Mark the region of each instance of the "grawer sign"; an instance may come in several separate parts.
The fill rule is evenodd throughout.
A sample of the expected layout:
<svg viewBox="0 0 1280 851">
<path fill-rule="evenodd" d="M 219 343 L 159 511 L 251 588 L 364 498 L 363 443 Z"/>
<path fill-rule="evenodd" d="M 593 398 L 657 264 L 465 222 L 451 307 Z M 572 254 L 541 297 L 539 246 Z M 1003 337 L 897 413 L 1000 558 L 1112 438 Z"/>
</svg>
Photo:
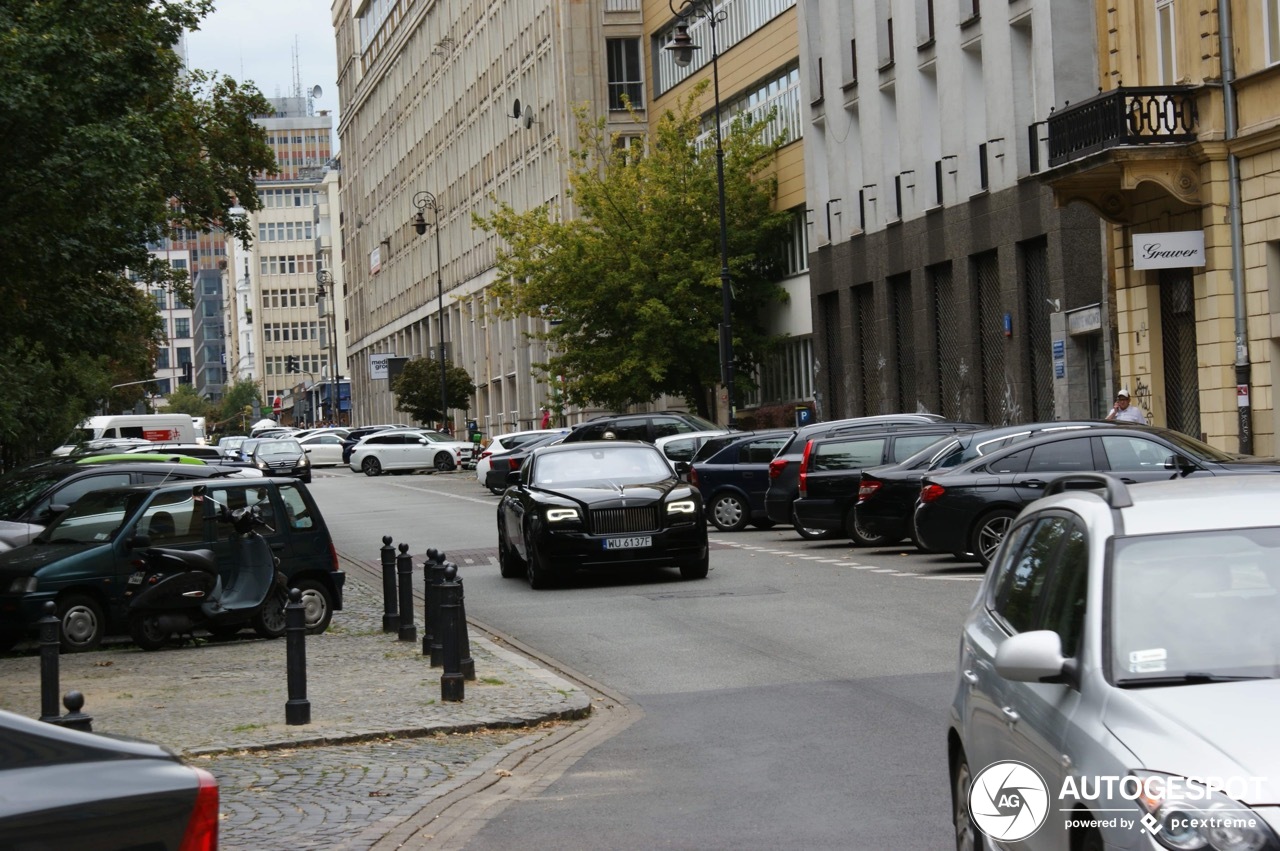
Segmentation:
<svg viewBox="0 0 1280 851">
<path fill-rule="evenodd" d="M 1205 258 L 1204 235 L 1203 231 L 1187 231 L 1139 234 L 1133 235 L 1133 265 L 1135 270 L 1205 266 Z"/>
</svg>

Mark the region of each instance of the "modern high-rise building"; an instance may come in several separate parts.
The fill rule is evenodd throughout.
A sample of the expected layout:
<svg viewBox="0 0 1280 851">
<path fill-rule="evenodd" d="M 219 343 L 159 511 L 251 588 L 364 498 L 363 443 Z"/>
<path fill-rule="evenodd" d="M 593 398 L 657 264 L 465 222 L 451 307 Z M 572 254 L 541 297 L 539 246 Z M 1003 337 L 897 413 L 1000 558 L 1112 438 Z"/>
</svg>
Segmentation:
<svg viewBox="0 0 1280 851">
<path fill-rule="evenodd" d="M 257 185 L 263 208 L 251 215 L 250 222 L 255 238 L 242 269 L 237 269 L 235 325 L 236 355 L 234 369 L 238 376 L 251 375 L 259 382 L 265 404 L 274 406 L 277 401 L 286 419 L 296 423 L 334 418 L 317 408 L 313 386 L 330 378 L 332 353 L 328 344 L 328 317 L 320 311 L 325 299 L 318 295 L 319 274 L 325 269 L 325 245 L 318 248 L 319 234 L 331 232 L 330 215 L 337 210 L 330 200 L 333 183 L 332 118 L 325 110 L 315 114 L 307 97 L 269 98 L 275 112 L 254 119 L 266 132 L 266 140 L 276 156 L 277 172 L 258 176 Z M 345 322 L 340 285 L 336 296 L 338 329 Z M 346 355 L 340 345 L 337 356 L 340 371 Z"/>
<path fill-rule="evenodd" d="M 1054 108 L 1089 97 L 1097 90 L 1095 17 L 1088 4 L 1042 0 L 872 0 L 837 3 L 803 0 L 799 3 L 801 74 L 805 95 L 807 199 L 813 226 L 810 258 L 813 301 L 815 380 L 822 418 L 926 409 L 962 420 L 1007 423 L 1070 417 L 1099 417 L 1107 411 L 1109 355 L 1102 234 L 1095 215 L 1078 205 L 1062 208 L 1035 175 L 1047 165 L 1044 123 Z"/>
</svg>

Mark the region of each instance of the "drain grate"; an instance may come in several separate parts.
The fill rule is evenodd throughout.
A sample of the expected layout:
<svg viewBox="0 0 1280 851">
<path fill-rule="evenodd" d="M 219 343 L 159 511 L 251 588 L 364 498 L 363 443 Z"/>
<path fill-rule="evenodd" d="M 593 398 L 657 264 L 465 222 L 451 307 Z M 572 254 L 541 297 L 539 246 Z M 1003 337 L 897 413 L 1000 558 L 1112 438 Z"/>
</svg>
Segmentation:
<svg viewBox="0 0 1280 851">
<path fill-rule="evenodd" d="M 758 596 L 785 593 L 780 589 L 773 588 L 766 587 L 731 590 L 695 590 L 676 592 L 666 592 L 638 595 L 648 599 L 657 601 L 675 599 Z"/>
</svg>

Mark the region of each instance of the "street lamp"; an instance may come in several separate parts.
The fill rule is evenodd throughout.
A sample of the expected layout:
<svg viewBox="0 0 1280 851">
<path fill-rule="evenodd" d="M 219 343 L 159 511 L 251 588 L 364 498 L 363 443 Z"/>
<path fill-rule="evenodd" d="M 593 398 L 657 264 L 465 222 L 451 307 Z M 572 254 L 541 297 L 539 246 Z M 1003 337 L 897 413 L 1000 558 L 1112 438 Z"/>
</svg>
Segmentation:
<svg viewBox="0 0 1280 851">
<path fill-rule="evenodd" d="M 724 165 L 724 153 L 722 141 L 716 26 L 727 18 L 725 10 L 715 11 L 713 0 L 668 0 L 670 11 L 680 19 L 671 42 L 664 49 L 672 51 L 674 63 L 683 68 L 691 64 L 693 52 L 701 48 L 694 43 L 688 32 L 688 19 L 695 15 L 707 20 L 711 35 L 717 179 L 719 218 L 720 273 L 722 302 L 722 315 L 719 330 L 719 343 L 721 363 L 721 379 L 728 397 L 728 428 L 736 428 L 736 404 L 734 386 L 732 323 L 732 291 L 728 258 Z"/>
<path fill-rule="evenodd" d="M 331 294 L 332 300 L 326 312 L 330 331 L 329 342 L 331 389 L 330 409 L 331 417 L 335 425 L 340 424 L 339 385 L 336 338 L 336 285 L 332 273 L 327 270 L 322 269 L 316 272 L 317 286 L 317 299 L 324 299 L 326 286 Z"/>
<path fill-rule="evenodd" d="M 418 236 L 425 235 L 427 225 L 423 211 L 427 207 L 433 212 L 432 227 L 434 231 L 437 258 L 436 271 L 438 295 L 439 353 L 441 388 L 441 418 L 443 423 L 447 417 L 447 381 L 445 361 L 445 343 L 446 323 L 443 308 L 442 264 L 441 259 L 438 198 L 432 193 L 424 190 L 414 194 L 413 203 L 418 211 L 411 221 Z"/>
</svg>

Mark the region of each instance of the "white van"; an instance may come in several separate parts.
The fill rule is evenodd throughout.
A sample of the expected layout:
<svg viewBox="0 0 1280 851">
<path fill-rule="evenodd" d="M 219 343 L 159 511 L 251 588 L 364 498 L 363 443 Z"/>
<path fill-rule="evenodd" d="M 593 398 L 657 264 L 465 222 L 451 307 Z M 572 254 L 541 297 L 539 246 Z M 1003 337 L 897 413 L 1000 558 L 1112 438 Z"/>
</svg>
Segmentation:
<svg viewBox="0 0 1280 851">
<path fill-rule="evenodd" d="M 163 414 L 141 415 L 124 414 L 90 417 L 73 433 L 68 442 L 54 450 L 52 454 L 58 456 L 70 454 L 76 446 L 94 440 L 120 438 L 134 438 L 157 442 L 196 443 L 196 433 L 192 417 L 185 414 Z"/>
</svg>

